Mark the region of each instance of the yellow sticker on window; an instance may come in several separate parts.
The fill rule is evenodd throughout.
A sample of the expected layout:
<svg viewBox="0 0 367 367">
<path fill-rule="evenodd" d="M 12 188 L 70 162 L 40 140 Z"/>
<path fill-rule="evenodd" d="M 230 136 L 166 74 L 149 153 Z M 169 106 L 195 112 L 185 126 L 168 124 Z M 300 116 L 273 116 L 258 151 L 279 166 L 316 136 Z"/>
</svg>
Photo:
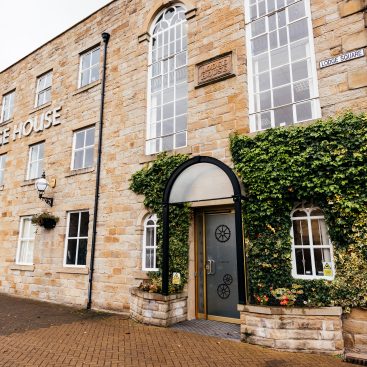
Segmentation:
<svg viewBox="0 0 367 367">
<path fill-rule="evenodd" d="M 332 264 L 329 262 L 323 262 L 323 270 L 324 276 L 329 276 L 329 277 L 333 276 Z"/>
<path fill-rule="evenodd" d="M 175 285 L 180 285 L 181 283 L 181 277 L 180 273 L 174 272 L 172 278 L 172 284 Z"/>
</svg>

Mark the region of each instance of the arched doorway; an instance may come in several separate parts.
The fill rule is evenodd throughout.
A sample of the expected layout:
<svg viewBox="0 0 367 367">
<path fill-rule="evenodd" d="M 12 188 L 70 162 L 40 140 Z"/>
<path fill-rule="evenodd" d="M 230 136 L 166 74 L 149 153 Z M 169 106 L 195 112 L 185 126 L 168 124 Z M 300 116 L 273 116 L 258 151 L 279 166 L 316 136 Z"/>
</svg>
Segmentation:
<svg viewBox="0 0 367 367">
<path fill-rule="evenodd" d="M 202 262 L 205 268 L 204 273 L 205 278 L 201 281 L 210 285 L 208 293 L 205 297 L 206 301 L 211 302 L 211 309 L 219 316 L 234 313 L 237 304 L 247 304 L 247 278 L 245 274 L 246 264 L 244 249 L 241 202 L 244 197 L 239 180 L 232 170 L 222 162 L 212 157 L 197 156 L 181 164 L 172 174 L 166 185 L 163 201 L 163 239 L 162 290 L 164 295 L 168 295 L 169 277 L 169 214 L 170 206 L 186 203 L 207 203 L 212 206 L 224 201 L 231 203 L 232 215 L 225 216 L 226 213 L 220 211 L 209 213 L 203 220 L 203 241 Z M 229 295 L 232 289 L 231 303 L 227 306 Z"/>
</svg>

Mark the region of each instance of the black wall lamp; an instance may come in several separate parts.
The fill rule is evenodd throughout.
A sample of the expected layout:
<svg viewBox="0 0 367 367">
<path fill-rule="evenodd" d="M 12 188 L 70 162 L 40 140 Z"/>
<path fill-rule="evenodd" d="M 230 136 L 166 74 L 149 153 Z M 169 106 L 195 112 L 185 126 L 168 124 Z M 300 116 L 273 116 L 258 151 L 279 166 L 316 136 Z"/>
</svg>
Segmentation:
<svg viewBox="0 0 367 367">
<path fill-rule="evenodd" d="M 42 178 L 37 179 L 35 183 L 35 186 L 38 192 L 39 196 L 40 199 L 44 201 L 51 207 L 53 206 L 53 198 L 47 197 L 42 196 L 49 185 L 48 181 L 46 179 L 45 173 L 44 171 L 41 177 Z"/>
</svg>

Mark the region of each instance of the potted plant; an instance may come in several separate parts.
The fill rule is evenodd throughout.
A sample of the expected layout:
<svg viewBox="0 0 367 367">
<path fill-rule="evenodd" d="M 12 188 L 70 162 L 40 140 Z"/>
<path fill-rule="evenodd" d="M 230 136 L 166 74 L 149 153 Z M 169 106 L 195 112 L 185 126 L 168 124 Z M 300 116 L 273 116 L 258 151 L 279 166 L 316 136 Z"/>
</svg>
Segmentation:
<svg viewBox="0 0 367 367">
<path fill-rule="evenodd" d="M 52 229 L 55 227 L 59 220 L 59 218 L 48 212 L 43 212 L 43 213 L 36 215 L 35 214 L 32 218 L 32 223 L 39 226 L 43 227 L 46 229 Z"/>
</svg>

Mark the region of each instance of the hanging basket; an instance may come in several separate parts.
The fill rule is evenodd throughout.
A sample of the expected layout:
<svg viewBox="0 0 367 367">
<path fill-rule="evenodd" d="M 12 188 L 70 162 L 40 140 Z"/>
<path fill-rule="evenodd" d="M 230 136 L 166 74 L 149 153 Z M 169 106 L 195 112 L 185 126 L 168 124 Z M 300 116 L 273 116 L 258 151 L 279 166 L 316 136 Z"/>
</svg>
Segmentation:
<svg viewBox="0 0 367 367">
<path fill-rule="evenodd" d="M 32 216 L 32 223 L 41 227 L 43 227 L 48 230 L 55 228 L 55 227 L 59 220 L 59 218 L 47 212 L 45 212 L 40 214 Z"/>
</svg>

